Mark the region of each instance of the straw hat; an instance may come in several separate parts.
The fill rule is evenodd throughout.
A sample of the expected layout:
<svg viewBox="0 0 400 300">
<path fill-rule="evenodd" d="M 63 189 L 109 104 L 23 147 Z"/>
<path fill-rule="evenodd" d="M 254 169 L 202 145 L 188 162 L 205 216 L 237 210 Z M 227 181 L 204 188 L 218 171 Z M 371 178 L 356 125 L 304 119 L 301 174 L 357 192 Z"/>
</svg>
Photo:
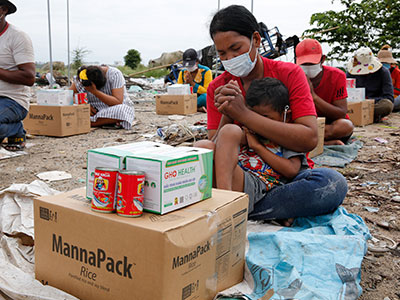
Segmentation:
<svg viewBox="0 0 400 300">
<path fill-rule="evenodd" d="M 361 47 L 355 52 L 353 57 L 350 60 L 347 65 L 347 70 L 350 74 L 355 75 L 364 75 L 368 74 L 373 73 L 379 70 L 382 66 L 381 62 L 375 57 L 369 47 Z"/>
<path fill-rule="evenodd" d="M 397 64 L 396 60 L 393 59 L 392 52 L 387 50 L 380 50 L 377 55 L 377 57 L 381 63 Z"/>
</svg>

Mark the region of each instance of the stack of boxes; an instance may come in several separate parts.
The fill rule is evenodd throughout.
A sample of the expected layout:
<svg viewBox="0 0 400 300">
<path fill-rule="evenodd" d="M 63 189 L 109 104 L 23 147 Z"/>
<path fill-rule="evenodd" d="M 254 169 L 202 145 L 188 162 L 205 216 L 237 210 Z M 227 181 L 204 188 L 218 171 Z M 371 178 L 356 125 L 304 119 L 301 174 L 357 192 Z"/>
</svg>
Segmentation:
<svg viewBox="0 0 400 300">
<path fill-rule="evenodd" d="M 374 107 L 374 100 L 370 100 L 366 99 L 365 92 L 365 88 L 356 88 L 356 79 L 348 78 L 347 81 L 347 87 L 348 99 L 347 97 L 348 105 L 348 110 L 347 115 L 348 113 L 350 119 L 355 126 L 364 126 L 373 123 Z"/>
<path fill-rule="evenodd" d="M 61 137 L 90 132 L 90 106 L 84 103 L 80 105 L 74 105 L 73 90 L 55 89 L 43 89 L 37 91 L 37 105 L 31 105 L 26 119 L 23 121 L 25 130 L 30 134 L 52 136 Z"/>
<path fill-rule="evenodd" d="M 188 147 L 175 147 L 153 142 L 140 142 L 131 144 L 89 150 L 87 160 L 87 187 L 54 196 L 41 197 L 34 202 L 35 238 L 35 276 L 42 282 L 61 289 L 81 299 L 184 299 L 188 300 L 203 299 L 213 299 L 216 293 L 242 281 L 244 273 L 248 196 L 242 193 L 212 189 L 213 151 L 205 149 Z M 114 214 L 99 213 L 91 210 L 88 199 L 92 198 L 93 174 L 95 167 L 103 167 L 144 171 L 146 180 L 144 190 L 144 215 L 139 218 L 121 218 Z"/>
<path fill-rule="evenodd" d="M 156 95 L 156 113 L 160 115 L 168 115 L 177 114 L 184 115 L 193 114 L 197 112 L 197 94 L 191 94 L 191 88 L 189 84 L 175 84 L 168 87 L 166 95 Z"/>
</svg>

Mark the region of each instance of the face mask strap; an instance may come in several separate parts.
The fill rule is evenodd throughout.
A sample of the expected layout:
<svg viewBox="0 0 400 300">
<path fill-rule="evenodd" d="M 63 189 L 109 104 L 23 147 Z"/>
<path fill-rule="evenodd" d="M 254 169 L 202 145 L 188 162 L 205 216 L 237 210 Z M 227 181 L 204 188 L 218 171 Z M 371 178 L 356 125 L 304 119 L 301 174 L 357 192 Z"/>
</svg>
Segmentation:
<svg viewBox="0 0 400 300">
<path fill-rule="evenodd" d="M 286 105 L 284 111 L 284 118 L 283 122 L 286 123 L 286 121 L 287 113 L 289 109 L 289 105 Z"/>
</svg>

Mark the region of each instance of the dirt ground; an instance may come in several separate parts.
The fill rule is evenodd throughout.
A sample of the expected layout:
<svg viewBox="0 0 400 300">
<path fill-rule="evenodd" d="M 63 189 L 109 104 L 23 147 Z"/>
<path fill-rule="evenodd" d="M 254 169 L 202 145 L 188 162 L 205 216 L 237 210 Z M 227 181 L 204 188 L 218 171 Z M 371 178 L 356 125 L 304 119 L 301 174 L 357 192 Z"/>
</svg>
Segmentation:
<svg viewBox="0 0 400 300">
<path fill-rule="evenodd" d="M 343 205 L 349 212 L 359 214 L 365 221 L 375 239 L 363 262 L 361 284 L 363 288 L 363 293 L 360 299 L 367 300 L 386 299 L 400 299 L 400 209 L 400 113 L 393 113 L 382 123 L 356 128 L 355 134 L 364 144 L 356 160 L 343 169 L 336 169 L 348 179 L 349 191 Z M 135 126 L 131 131 L 96 129 L 87 134 L 61 138 L 56 138 L 41 136 L 28 136 L 29 149 L 27 155 L 0 160 L 0 190 L 9 186 L 14 183 L 29 183 L 37 179 L 36 174 L 47 171 L 66 171 L 72 175 L 72 179 L 48 183 L 52 188 L 62 191 L 67 191 L 78 187 L 85 186 L 86 172 L 86 154 L 89 149 L 144 140 L 158 140 L 154 136 L 158 127 L 179 123 L 189 125 L 206 120 L 206 114 L 200 113 L 185 117 L 181 120 L 172 120 L 167 116 L 159 116 L 155 114 L 155 105 L 150 102 L 135 103 L 136 117 Z"/>
</svg>

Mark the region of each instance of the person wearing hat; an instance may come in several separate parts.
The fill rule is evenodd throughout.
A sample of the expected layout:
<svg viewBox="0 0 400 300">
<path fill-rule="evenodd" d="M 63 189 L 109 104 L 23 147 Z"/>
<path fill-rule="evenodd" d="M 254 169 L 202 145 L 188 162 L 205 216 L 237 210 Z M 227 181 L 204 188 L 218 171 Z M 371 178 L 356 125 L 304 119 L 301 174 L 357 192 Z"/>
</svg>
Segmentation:
<svg viewBox="0 0 400 300">
<path fill-rule="evenodd" d="M 349 61 L 347 65 L 347 78 L 356 78 L 356 88 L 365 88 L 366 99 L 375 99 L 374 116 L 374 121 L 375 123 L 380 121 L 382 117 L 389 115 L 393 109 L 393 103 L 394 99 L 393 94 L 393 87 L 389 69 L 382 67 L 382 63 L 375 57 L 369 47 L 361 47 L 355 52 L 353 57 Z"/>
<path fill-rule="evenodd" d="M 190 84 L 193 89 L 193 93 L 197 93 L 197 106 L 199 111 L 205 111 L 206 107 L 206 101 L 207 89 L 209 84 L 212 80 L 212 74 L 211 70 L 207 67 L 199 64 L 198 57 L 196 50 L 191 48 L 186 50 L 183 54 L 183 68 L 179 74 L 177 84 Z"/>
<path fill-rule="evenodd" d="M 346 77 L 344 72 L 336 68 L 323 65 L 326 58 L 323 54 L 321 45 L 316 39 L 305 39 L 297 45 L 295 50 L 296 54 L 296 62 L 304 71 L 308 79 L 313 100 L 317 111 L 318 117 L 325 117 L 326 121 L 324 139 L 325 137 L 325 144 L 336 144 L 343 145 L 348 141 L 352 134 L 354 127 L 347 114 L 347 100 Z"/>
<path fill-rule="evenodd" d="M 384 67 L 388 69 L 390 72 L 393 86 L 394 98 L 394 106 L 393 111 L 397 111 L 400 110 L 400 71 L 397 66 L 397 61 L 393 59 L 392 53 L 386 46 L 391 47 L 387 45 L 385 45 L 378 53 L 377 57 Z"/>
<path fill-rule="evenodd" d="M 32 43 L 28 35 L 23 32 L 19 29 L 5 20 L 7 16 L 16 12 L 17 8 L 14 4 L 7 0 L 0 0 L 0 144 L 6 137 L 8 141 L 3 147 L 10 151 L 16 151 L 24 149 L 25 145 L 26 133 L 23 127 L 22 121 L 27 115 L 29 108 L 29 90 L 28 86 L 32 86 L 35 81 L 35 72 L 34 55 Z"/>
</svg>

